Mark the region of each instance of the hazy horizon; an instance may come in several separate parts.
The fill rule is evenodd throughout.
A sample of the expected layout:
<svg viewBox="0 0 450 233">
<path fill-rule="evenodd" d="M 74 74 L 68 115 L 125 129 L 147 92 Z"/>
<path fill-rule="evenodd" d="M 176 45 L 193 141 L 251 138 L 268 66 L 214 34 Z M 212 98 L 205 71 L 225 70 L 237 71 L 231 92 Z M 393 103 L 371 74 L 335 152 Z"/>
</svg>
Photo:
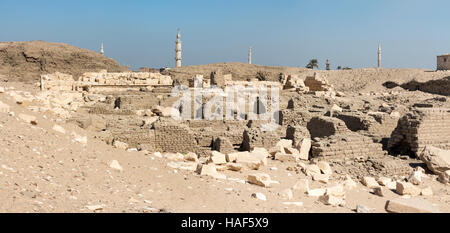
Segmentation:
<svg viewBox="0 0 450 233">
<path fill-rule="evenodd" d="M 304 67 L 312 57 L 318 59 L 320 68 L 324 70 L 326 58 L 330 60 L 332 70 L 338 66 L 357 68 L 366 68 L 375 67 L 377 63 L 377 46 L 380 41 L 382 48 L 382 67 L 387 68 L 413 68 L 436 69 L 436 56 L 450 52 L 450 32 L 445 29 L 450 19 L 446 11 L 450 6 L 450 2 L 441 0 L 421 1 L 417 0 L 371 1 L 344 0 L 340 1 L 254 1 L 207 1 L 203 0 L 189 1 L 160 1 L 156 2 L 140 1 L 55 1 L 47 0 L 41 1 L 1 0 L 0 7 L 3 11 L 0 20 L 7 23 L 3 25 L 0 41 L 24 41 L 39 40 L 65 43 L 99 52 L 103 40 L 106 55 L 131 68 L 174 66 L 176 30 L 181 29 L 183 66 L 228 62 L 238 62 L 247 63 L 248 45 L 253 47 L 253 64 L 272 66 Z"/>
</svg>

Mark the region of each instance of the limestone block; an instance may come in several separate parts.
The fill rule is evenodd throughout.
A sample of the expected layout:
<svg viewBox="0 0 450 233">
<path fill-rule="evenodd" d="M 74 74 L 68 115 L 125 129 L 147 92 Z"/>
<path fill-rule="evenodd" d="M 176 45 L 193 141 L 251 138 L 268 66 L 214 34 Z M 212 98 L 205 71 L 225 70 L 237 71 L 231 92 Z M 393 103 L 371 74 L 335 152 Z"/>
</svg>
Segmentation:
<svg viewBox="0 0 450 233">
<path fill-rule="evenodd" d="M 416 196 L 420 195 L 421 191 L 421 190 L 412 184 L 407 182 L 397 182 L 396 185 L 396 193 L 400 194 L 401 195 L 407 195 Z"/>
<path fill-rule="evenodd" d="M 127 143 L 116 140 L 113 142 L 113 146 L 116 148 L 125 150 L 128 149 L 128 145 Z"/>
<path fill-rule="evenodd" d="M 212 150 L 212 155 L 210 156 L 209 161 L 210 163 L 219 164 L 223 164 L 227 163 L 225 154 L 219 153 L 221 152 L 213 151 Z"/>
<path fill-rule="evenodd" d="M 0 113 L 9 113 L 10 109 L 10 106 L 0 101 Z"/>
<path fill-rule="evenodd" d="M 293 187 L 294 190 L 297 190 L 301 192 L 307 192 L 305 191 L 309 190 L 309 183 L 308 179 L 299 179 L 301 180 L 297 181 Z"/>
<path fill-rule="evenodd" d="M 433 204 L 425 200 L 418 198 L 412 197 L 414 198 L 398 198 L 391 200 L 387 201 L 385 207 L 386 211 L 393 213 L 440 213 L 440 210 L 436 207 L 433 206 Z"/>
<path fill-rule="evenodd" d="M 64 134 L 65 134 L 66 131 L 65 130 L 62 126 L 58 125 L 55 124 L 52 129 L 57 132 Z"/>
<path fill-rule="evenodd" d="M 247 180 L 249 183 L 257 185 L 264 187 L 270 187 L 271 182 L 272 183 L 271 179 L 269 175 L 264 173 L 255 173 L 257 174 L 252 174 L 248 175 Z"/>
<path fill-rule="evenodd" d="M 379 187 L 379 185 L 377 181 L 376 182 L 375 178 L 371 177 L 363 177 L 362 181 L 363 185 L 367 186 L 369 188 L 375 188 Z"/>
<path fill-rule="evenodd" d="M 419 157 L 427 166 L 428 168 L 436 174 L 439 175 L 443 172 L 450 170 L 450 150 L 444 150 L 431 146 L 426 146 L 422 152 Z"/>
<path fill-rule="evenodd" d="M 317 164 L 317 165 L 320 169 L 322 173 L 326 175 L 330 175 L 332 174 L 332 170 L 329 164 L 330 163 L 328 163 L 324 161 L 319 161 Z"/>
<path fill-rule="evenodd" d="M 321 196 L 319 197 L 319 201 L 320 201 L 326 205 L 337 206 L 345 206 L 345 200 L 344 200 L 341 198 L 331 195 L 326 194 L 326 195 Z"/>
<path fill-rule="evenodd" d="M 34 116 L 21 113 L 18 115 L 19 119 L 20 119 L 28 123 L 32 123 L 31 124 L 35 125 L 37 124 L 36 117 Z"/>
<path fill-rule="evenodd" d="M 291 200 L 293 197 L 293 193 L 291 189 L 285 189 L 281 191 L 278 194 L 278 196 L 282 199 L 287 200 Z"/>
<path fill-rule="evenodd" d="M 122 171 L 123 169 L 122 167 L 117 160 L 112 160 L 109 164 L 110 167 L 116 170 Z"/>
</svg>

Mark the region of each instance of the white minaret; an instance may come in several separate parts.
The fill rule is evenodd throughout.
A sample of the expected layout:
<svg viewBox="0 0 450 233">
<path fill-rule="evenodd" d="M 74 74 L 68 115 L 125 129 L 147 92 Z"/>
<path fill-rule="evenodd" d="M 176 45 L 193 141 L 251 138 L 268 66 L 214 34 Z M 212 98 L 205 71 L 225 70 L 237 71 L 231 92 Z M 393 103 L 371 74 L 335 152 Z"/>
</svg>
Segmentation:
<svg viewBox="0 0 450 233">
<path fill-rule="evenodd" d="M 248 64 L 252 64 L 252 48 L 250 45 L 248 55 Z"/>
<path fill-rule="evenodd" d="M 379 42 L 378 47 L 378 68 L 381 68 L 381 45 Z"/>
<path fill-rule="evenodd" d="M 176 54 L 175 60 L 176 62 L 176 67 L 180 67 L 182 66 L 181 59 L 182 61 L 181 52 L 181 46 L 180 33 L 180 29 L 178 28 L 177 38 L 176 43 L 176 50 L 175 48 Z"/>
<path fill-rule="evenodd" d="M 103 42 L 101 42 L 101 46 L 100 53 L 102 55 L 104 55 L 104 49 Z"/>
</svg>

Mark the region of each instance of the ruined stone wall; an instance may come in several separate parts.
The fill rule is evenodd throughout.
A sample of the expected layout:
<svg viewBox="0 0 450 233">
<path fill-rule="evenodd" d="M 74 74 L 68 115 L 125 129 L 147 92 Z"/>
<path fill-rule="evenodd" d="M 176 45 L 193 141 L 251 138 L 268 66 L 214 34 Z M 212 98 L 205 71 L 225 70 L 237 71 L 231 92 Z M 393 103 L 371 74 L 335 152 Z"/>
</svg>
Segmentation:
<svg viewBox="0 0 450 233">
<path fill-rule="evenodd" d="M 389 149 L 395 152 L 411 152 L 416 155 L 417 155 L 423 150 L 425 146 L 430 145 L 443 149 L 450 150 L 450 109 L 440 108 L 418 108 L 408 113 L 399 120 L 398 125 L 392 133 L 391 137 L 388 143 L 388 149 Z"/>
<path fill-rule="evenodd" d="M 158 122 L 154 124 L 155 130 L 155 135 L 154 146 L 155 150 L 162 152 L 178 152 L 183 153 L 192 152 L 200 154 L 203 152 L 198 145 L 192 132 L 187 126 L 174 122 Z"/>
<path fill-rule="evenodd" d="M 367 131 L 366 134 L 375 137 L 384 138 L 388 138 L 397 125 L 399 117 L 385 113 L 381 112 L 374 112 L 367 114 L 359 112 L 335 112 L 333 116 L 344 121 L 348 129 L 352 131 Z"/>
<path fill-rule="evenodd" d="M 41 90 L 44 91 L 53 91 L 51 90 L 60 91 L 72 91 L 75 81 L 71 75 L 70 75 L 57 72 L 53 74 L 51 74 L 41 75 L 40 84 Z"/>
<path fill-rule="evenodd" d="M 348 132 L 346 133 L 338 134 L 323 138 L 317 138 L 313 141 L 311 149 L 312 157 L 342 158 L 351 158 L 362 157 L 366 158 L 369 156 L 381 156 L 386 155 L 382 148 L 382 144 L 374 143 L 370 137 L 367 137 L 354 132 Z"/>
<path fill-rule="evenodd" d="M 325 137 L 337 134 L 344 134 L 350 132 L 345 123 L 345 122 L 339 119 L 331 117 L 327 117 L 321 116 L 323 117 L 314 117 L 308 122 L 307 127 L 310 133 L 312 138 L 319 137 Z"/>
<path fill-rule="evenodd" d="M 95 86 L 97 88 L 92 90 L 98 90 L 101 86 L 107 89 L 111 89 L 116 86 L 119 87 L 124 86 L 128 87 L 139 86 L 168 86 L 172 85 L 173 81 L 171 77 L 159 73 L 139 72 L 107 73 L 106 70 L 101 72 L 88 72 L 81 75 L 78 81 L 75 81 L 71 75 L 69 75 L 57 72 L 52 74 L 41 75 L 40 86 L 41 84 L 41 90 L 46 90 L 67 91 L 72 90 L 85 91 Z"/>
</svg>

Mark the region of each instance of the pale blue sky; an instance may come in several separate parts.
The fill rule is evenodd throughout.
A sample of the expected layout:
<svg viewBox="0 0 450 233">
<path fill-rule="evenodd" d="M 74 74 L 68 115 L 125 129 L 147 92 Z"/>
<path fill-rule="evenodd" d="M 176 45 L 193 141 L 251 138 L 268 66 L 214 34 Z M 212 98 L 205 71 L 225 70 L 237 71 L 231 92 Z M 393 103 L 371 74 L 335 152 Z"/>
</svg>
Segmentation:
<svg viewBox="0 0 450 233">
<path fill-rule="evenodd" d="M 304 67 L 310 58 L 317 58 L 321 69 L 324 69 L 325 59 L 331 59 L 332 69 L 339 65 L 356 68 L 376 66 L 376 54 L 378 41 L 382 42 L 383 58 L 383 66 L 391 68 L 436 68 L 436 55 L 450 52 L 450 0 L 316 0 L 312 1 L 294 0 L 277 1 L 261 0 L 160 0 L 156 1 L 80 0 L 43 0 L 37 1 L 27 0 L 0 0 L 0 7 L 0 41 L 20 41 L 41 40 L 67 43 L 83 48 L 99 51 L 101 41 L 104 42 L 106 55 L 115 59 L 123 65 L 129 65 L 133 68 L 145 66 L 153 67 L 174 66 L 176 30 L 181 27 L 183 47 L 183 65 L 194 65 L 221 62 L 247 62 L 248 45 L 254 47 L 253 63 L 264 65 L 297 66 Z"/>
</svg>

